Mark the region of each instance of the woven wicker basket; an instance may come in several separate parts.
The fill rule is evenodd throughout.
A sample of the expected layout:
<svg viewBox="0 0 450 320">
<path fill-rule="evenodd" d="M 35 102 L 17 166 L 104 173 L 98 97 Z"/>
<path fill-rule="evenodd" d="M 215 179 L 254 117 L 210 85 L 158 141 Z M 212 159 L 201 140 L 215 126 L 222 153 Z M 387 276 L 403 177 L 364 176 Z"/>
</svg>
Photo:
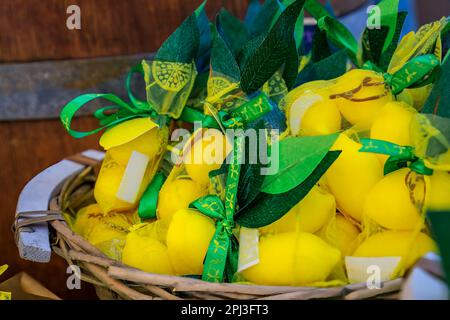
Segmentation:
<svg viewBox="0 0 450 320">
<path fill-rule="evenodd" d="M 324 288 L 287 286 L 266 286 L 218 283 L 212 283 L 190 278 L 147 273 L 127 266 L 109 258 L 83 238 L 73 232 L 65 222 L 60 213 L 65 212 L 75 212 L 79 208 L 94 201 L 93 196 L 93 188 L 99 163 L 87 161 L 78 155 L 68 158 L 86 166 L 85 170 L 65 181 L 58 195 L 49 202 L 49 210 L 44 217 L 37 218 L 29 217 L 25 219 L 20 215 L 16 217 L 15 232 L 37 223 L 48 222 L 50 227 L 52 250 L 57 254 L 65 259 L 69 265 L 76 265 L 80 267 L 82 280 L 89 283 L 93 284 L 100 299 L 125 299 L 148 300 L 159 299 L 174 300 L 185 299 L 208 300 L 226 299 L 235 300 L 271 299 L 278 300 L 335 299 L 365 299 L 372 298 L 395 299 L 402 284 L 402 279 L 384 282 L 380 289 L 368 289 L 365 283 L 355 284 L 339 287 Z"/>
</svg>

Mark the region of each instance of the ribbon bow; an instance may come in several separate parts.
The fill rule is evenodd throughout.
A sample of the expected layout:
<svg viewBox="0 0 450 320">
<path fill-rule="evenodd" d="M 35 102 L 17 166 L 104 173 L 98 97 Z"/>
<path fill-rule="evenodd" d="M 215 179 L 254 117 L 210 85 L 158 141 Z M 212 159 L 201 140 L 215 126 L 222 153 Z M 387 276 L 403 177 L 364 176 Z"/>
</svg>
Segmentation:
<svg viewBox="0 0 450 320">
<path fill-rule="evenodd" d="M 433 175 L 433 170 L 425 166 L 424 161 L 415 155 L 413 146 L 402 146 L 389 142 L 381 140 L 361 138 L 362 148 L 358 151 L 363 152 L 369 152 L 388 155 L 389 157 L 384 166 L 384 175 L 388 174 L 401 168 L 408 167 L 416 173 L 424 175 Z"/>
<path fill-rule="evenodd" d="M 60 114 L 60 118 L 63 125 L 70 135 L 76 138 L 82 138 L 99 132 L 107 128 L 112 127 L 121 123 L 135 118 L 144 117 L 156 118 L 158 115 L 154 109 L 148 102 L 139 100 L 133 96 L 131 89 L 131 78 L 134 73 L 141 73 L 143 72 L 141 64 L 138 64 L 128 73 L 126 81 L 126 87 L 131 104 L 127 103 L 117 96 L 113 94 L 83 94 L 74 99 L 64 106 Z M 90 102 L 99 98 L 106 100 L 113 103 L 113 105 L 99 108 L 94 111 L 94 117 L 99 120 L 99 127 L 93 130 L 84 132 L 71 129 L 71 122 L 77 111 L 84 107 Z"/>
<path fill-rule="evenodd" d="M 223 282 L 224 275 L 228 261 L 232 265 L 236 264 L 238 256 L 238 247 L 232 231 L 235 225 L 234 220 L 234 214 L 236 210 L 236 202 L 240 172 L 240 161 L 242 153 L 243 143 L 243 136 L 237 136 L 234 140 L 232 161 L 229 167 L 227 178 L 225 197 L 224 203 L 218 195 L 209 195 L 196 200 L 191 205 L 207 216 L 216 219 L 216 230 L 212 240 L 207 251 L 202 278 L 203 280 L 213 282 Z"/>
</svg>

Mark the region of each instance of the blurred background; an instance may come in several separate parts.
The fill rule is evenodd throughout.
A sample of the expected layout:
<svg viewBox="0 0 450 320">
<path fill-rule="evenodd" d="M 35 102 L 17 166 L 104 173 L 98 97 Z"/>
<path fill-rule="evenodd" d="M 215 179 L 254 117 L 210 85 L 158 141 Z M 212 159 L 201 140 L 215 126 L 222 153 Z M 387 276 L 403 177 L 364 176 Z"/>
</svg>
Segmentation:
<svg viewBox="0 0 450 320">
<path fill-rule="evenodd" d="M 0 282 L 20 271 L 26 271 L 62 298 L 71 299 L 77 298 L 94 299 L 95 294 L 92 288 L 83 282 L 82 290 L 68 290 L 65 285 L 67 277 L 65 261 L 54 255 L 50 264 L 37 264 L 24 261 L 19 258 L 11 230 L 17 199 L 22 188 L 34 175 L 65 157 L 90 148 L 98 149 L 98 135 L 78 140 L 70 137 L 63 129 L 57 117 L 59 108 L 69 100 L 61 92 L 70 92 L 72 98 L 83 92 L 108 92 L 123 93 L 123 75 L 133 63 L 157 49 L 168 35 L 200 4 L 200 0 L 0 0 L 0 135 L 2 143 L 0 150 L 0 179 L 2 186 L 0 197 L 0 265 L 6 263 L 10 265 L 9 272 L 1 277 Z M 400 9 L 409 12 L 403 33 L 414 30 L 421 25 L 450 14 L 450 0 L 401 0 Z M 365 27 L 367 6 L 378 2 L 374 0 L 332 0 L 327 3 L 333 7 L 336 15 L 357 37 Z M 206 9 L 211 19 L 220 7 L 225 7 L 241 18 L 245 16 L 248 0 L 209 0 Z M 67 7 L 74 4 L 81 8 L 81 30 L 68 30 L 66 26 Z M 85 130 L 94 127 L 95 122 L 90 117 L 81 117 L 76 120 L 76 129 Z"/>
</svg>

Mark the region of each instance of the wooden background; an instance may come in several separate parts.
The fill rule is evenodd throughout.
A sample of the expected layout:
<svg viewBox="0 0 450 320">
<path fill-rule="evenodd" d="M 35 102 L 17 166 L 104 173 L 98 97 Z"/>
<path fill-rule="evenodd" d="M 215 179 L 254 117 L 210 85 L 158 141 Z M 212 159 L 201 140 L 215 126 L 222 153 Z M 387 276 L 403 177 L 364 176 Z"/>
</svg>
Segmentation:
<svg viewBox="0 0 450 320">
<path fill-rule="evenodd" d="M 196 8 L 200 0 L 64 0 L 0 0 L 0 63 L 20 62 L 80 58 L 149 52 L 155 51 L 166 37 Z M 25 271 L 29 273 L 62 298 L 95 298 L 95 293 L 89 285 L 83 283 L 83 290 L 66 290 L 66 262 L 54 256 L 50 264 L 39 264 L 26 262 L 19 258 L 10 229 L 19 193 L 28 180 L 45 168 L 66 156 L 90 148 L 97 148 L 98 135 L 76 141 L 68 135 L 57 120 L 40 121 L 0 122 L 0 135 L 2 143 L 0 150 L 0 179 L 2 190 L 0 194 L 0 265 L 7 262 L 11 269 L 1 278 L 0 282 L 20 271 Z M 418 1 L 421 22 L 428 21 L 450 12 L 450 1 L 444 0 Z M 211 17 L 222 5 L 242 17 L 248 4 L 246 0 L 209 0 L 208 12 Z M 82 31 L 69 31 L 66 27 L 66 8 L 72 4 L 78 4 L 82 11 Z M 77 119 L 77 128 L 87 129 L 95 124 L 90 118 Z M 346 1 L 351 5 L 355 1 Z M 345 0 L 337 0 L 343 4 Z"/>
</svg>

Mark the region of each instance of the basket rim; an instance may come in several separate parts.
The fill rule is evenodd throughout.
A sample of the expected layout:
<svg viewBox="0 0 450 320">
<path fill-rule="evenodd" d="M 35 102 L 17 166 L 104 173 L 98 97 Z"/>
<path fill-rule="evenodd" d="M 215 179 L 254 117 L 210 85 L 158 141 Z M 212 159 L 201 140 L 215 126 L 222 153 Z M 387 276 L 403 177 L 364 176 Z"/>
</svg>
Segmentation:
<svg viewBox="0 0 450 320">
<path fill-rule="evenodd" d="M 404 278 L 399 278 L 383 282 L 379 289 L 369 289 L 366 283 L 360 283 L 326 287 L 300 286 L 278 286 L 236 283 L 215 283 L 193 278 L 178 276 L 150 273 L 126 265 L 121 262 L 108 257 L 82 237 L 73 231 L 62 217 L 60 205 L 67 196 L 67 192 L 75 190 L 73 183 L 82 184 L 84 178 L 93 172 L 95 167 L 99 165 L 102 161 L 90 159 L 80 153 L 65 159 L 81 164 L 85 167 L 83 171 L 64 180 L 60 192 L 50 201 L 48 213 L 52 215 L 47 221 L 56 236 L 56 241 L 52 246 L 52 251 L 66 260 L 69 265 L 77 265 L 86 272 L 80 275 L 81 279 L 92 284 L 97 287 L 105 287 L 116 294 L 119 298 L 140 300 L 161 299 L 176 300 L 181 298 L 176 294 L 188 295 L 187 299 L 286 299 L 295 300 L 327 298 L 354 299 L 363 299 L 385 294 L 391 294 L 399 291 Z M 23 224 L 23 228 L 34 223 L 32 218 Z M 54 213 L 59 211 L 60 215 Z"/>
</svg>

